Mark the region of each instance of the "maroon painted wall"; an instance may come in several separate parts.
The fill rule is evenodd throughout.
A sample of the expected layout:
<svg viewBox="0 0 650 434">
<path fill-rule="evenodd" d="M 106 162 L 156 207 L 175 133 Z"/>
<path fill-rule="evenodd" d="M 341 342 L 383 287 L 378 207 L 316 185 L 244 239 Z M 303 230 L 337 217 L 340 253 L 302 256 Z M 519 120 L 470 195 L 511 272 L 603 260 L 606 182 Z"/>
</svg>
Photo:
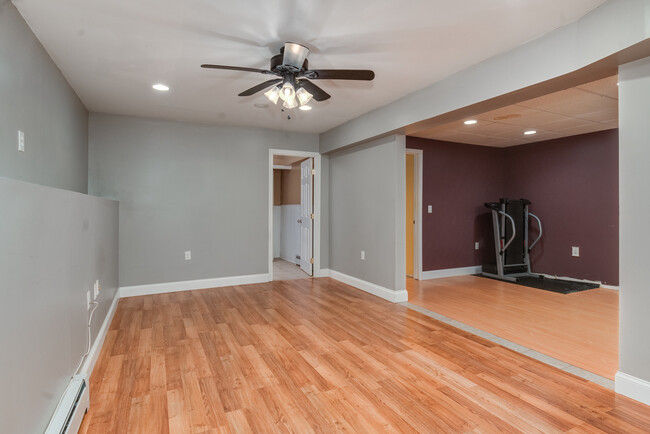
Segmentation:
<svg viewBox="0 0 650 434">
<path fill-rule="evenodd" d="M 618 285 L 618 130 L 595 133 L 501 149 L 407 137 L 407 148 L 422 149 L 424 153 L 423 188 L 423 271 L 472 266 L 494 261 L 494 248 L 490 212 L 483 207 L 485 201 L 495 201 L 502 197 L 518 198 L 524 197 L 532 201 L 531 211 L 539 216 L 544 225 L 544 235 L 532 254 L 532 271 L 555 275 L 600 281 L 612 285 Z M 581 257 L 571 257 L 571 246 L 579 246 Z M 433 205 L 433 214 L 427 214 L 427 205 Z M 474 250 L 474 241 L 480 242 L 480 250 Z"/>
<path fill-rule="evenodd" d="M 589 134 L 513 147 L 505 149 L 504 195 L 515 198 L 524 197 L 532 201 L 530 210 L 542 220 L 544 233 L 539 245 L 532 250 L 531 259 L 533 271 L 547 274 L 599 281 L 615 286 L 619 284 L 618 255 L 618 129 Z M 580 257 L 571 257 L 571 246 L 580 246 Z"/>
<path fill-rule="evenodd" d="M 406 148 L 423 149 L 423 204 L 422 229 L 423 233 L 422 254 L 423 270 L 427 271 L 480 265 L 488 260 L 493 251 L 492 231 L 490 217 L 483 205 L 485 201 L 493 200 L 503 195 L 503 173 L 504 153 L 502 149 L 407 137 Z M 433 214 L 427 214 L 427 205 L 433 205 Z M 480 248 L 477 252 L 474 247 L 475 240 L 480 243 Z"/>
</svg>

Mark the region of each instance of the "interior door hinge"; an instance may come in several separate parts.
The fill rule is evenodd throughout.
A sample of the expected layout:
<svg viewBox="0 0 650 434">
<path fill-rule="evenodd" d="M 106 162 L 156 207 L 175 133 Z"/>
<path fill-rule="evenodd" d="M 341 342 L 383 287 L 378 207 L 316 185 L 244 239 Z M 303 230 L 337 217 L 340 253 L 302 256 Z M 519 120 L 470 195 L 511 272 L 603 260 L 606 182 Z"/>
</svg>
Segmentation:
<svg viewBox="0 0 650 434">
<path fill-rule="evenodd" d="M 310 263 L 313 264 L 314 264 L 314 258 L 310 258 Z"/>
<path fill-rule="evenodd" d="M 315 169 L 312 169 L 311 172 L 312 175 L 315 175 Z"/>
<path fill-rule="evenodd" d="M 313 212 L 311 215 L 310 213 L 310 217 L 313 221 L 315 218 Z"/>
</svg>

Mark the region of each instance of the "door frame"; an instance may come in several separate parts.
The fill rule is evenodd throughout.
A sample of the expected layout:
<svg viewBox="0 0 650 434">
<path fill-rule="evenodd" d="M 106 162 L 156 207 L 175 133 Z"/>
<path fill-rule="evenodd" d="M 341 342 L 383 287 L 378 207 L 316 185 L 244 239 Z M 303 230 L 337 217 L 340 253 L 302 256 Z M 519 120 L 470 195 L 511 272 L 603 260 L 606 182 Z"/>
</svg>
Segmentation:
<svg viewBox="0 0 650 434">
<path fill-rule="evenodd" d="M 321 231 L 321 154 L 317 152 L 298 151 L 275 149 L 269 149 L 268 198 L 268 273 L 272 282 L 273 278 L 273 179 L 273 156 L 279 155 L 310 158 L 314 158 L 314 181 L 313 204 L 314 221 L 313 234 L 313 243 L 312 247 L 314 260 L 313 269 L 313 277 L 321 277 L 321 269 L 320 265 L 321 261 L 320 249 Z"/>
<path fill-rule="evenodd" d="M 420 281 L 422 277 L 422 222 L 423 210 L 422 206 L 423 164 L 423 150 L 417 149 L 406 148 L 406 154 L 414 154 L 414 212 L 415 220 L 413 242 L 414 245 L 413 264 L 414 273 L 413 278 Z"/>
</svg>

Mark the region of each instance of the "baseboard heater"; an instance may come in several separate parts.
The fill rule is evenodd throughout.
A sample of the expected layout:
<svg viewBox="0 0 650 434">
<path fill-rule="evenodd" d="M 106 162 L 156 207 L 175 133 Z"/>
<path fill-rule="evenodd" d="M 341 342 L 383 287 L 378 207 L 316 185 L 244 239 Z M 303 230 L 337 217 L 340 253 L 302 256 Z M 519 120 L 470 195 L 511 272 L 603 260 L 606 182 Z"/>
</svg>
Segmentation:
<svg viewBox="0 0 650 434">
<path fill-rule="evenodd" d="M 74 434 L 78 433 L 80 427 L 84 416 L 89 407 L 89 393 L 86 379 L 82 375 L 73 377 L 65 391 L 63 396 L 44 434 Z"/>
</svg>

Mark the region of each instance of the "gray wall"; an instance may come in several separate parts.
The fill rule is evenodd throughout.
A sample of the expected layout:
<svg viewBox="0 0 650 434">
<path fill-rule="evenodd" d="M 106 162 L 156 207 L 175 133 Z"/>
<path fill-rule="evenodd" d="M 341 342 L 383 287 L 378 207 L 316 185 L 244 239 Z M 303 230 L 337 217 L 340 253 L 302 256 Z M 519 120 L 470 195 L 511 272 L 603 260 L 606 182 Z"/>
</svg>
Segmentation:
<svg viewBox="0 0 650 434">
<path fill-rule="evenodd" d="M 88 113 L 61 73 L 12 4 L 2 2 L 0 6 L 0 176 L 81 192 L 87 192 L 88 156 L 87 149 Z M 26 152 L 17 152 L 17 133 L 21 129 L 25 134 Z"/>
<path fill-rule="evenodd" d="M 92 290 L 94 281 L 99 278 L 102 289 L 98 297 L 99 305 L 93 317 L 92 335 L 94 340 L 104 320 L 117 289 L 117 240 L 118 206 L 116 202 L 72 192 L 4 178 L 0 178 L 0 297 L 0 341 L 3 347 L 0 356 L 0 431 L 10 433 L 42 433 L 46 426 L 87 345 L 87 327 L 86 290 Z"/>
<path fill-rule="evenodd" d="M 405 258 L 403 253 L 405 248 L 405 136 L 391 136 L 370 143 L 331 153 L 329 157 L 329 268 L 336 271 L 394 290 L 405 290 Z M 366 260 L 360 260 L 360 253 L 365 250 Z"/>
<path fill-rule="evenodd" d="M 650 58 L 623 66 L 619 70 L 619 134 L 620 218 L 620 314 L 619 371 L 650 382 L 650 316 L 648 312 L 650 305 L 650 283 L 648 279 L 650 235 L 650 226 L 647 219 L 650 214 L 650 172 L 648 168 L 650 161 L 650 148 L 649 144 L 650 132 L 650 106 L 647 99 L 650 94 Z"/>
<path fill-rule="evenodd" d="M 268 273 L 268 180 L 269 148 L 318 151 L 318 136 L 267 130 L 205 125 L 116 116 L 92 113 L 90 117 L 89 138 L 89 190 L 91 194 L 120 200 L 120 286 L 125 286 Z M 184 261 L 185 250 L 192 251 L 192 260 Z"/>
</svg>

